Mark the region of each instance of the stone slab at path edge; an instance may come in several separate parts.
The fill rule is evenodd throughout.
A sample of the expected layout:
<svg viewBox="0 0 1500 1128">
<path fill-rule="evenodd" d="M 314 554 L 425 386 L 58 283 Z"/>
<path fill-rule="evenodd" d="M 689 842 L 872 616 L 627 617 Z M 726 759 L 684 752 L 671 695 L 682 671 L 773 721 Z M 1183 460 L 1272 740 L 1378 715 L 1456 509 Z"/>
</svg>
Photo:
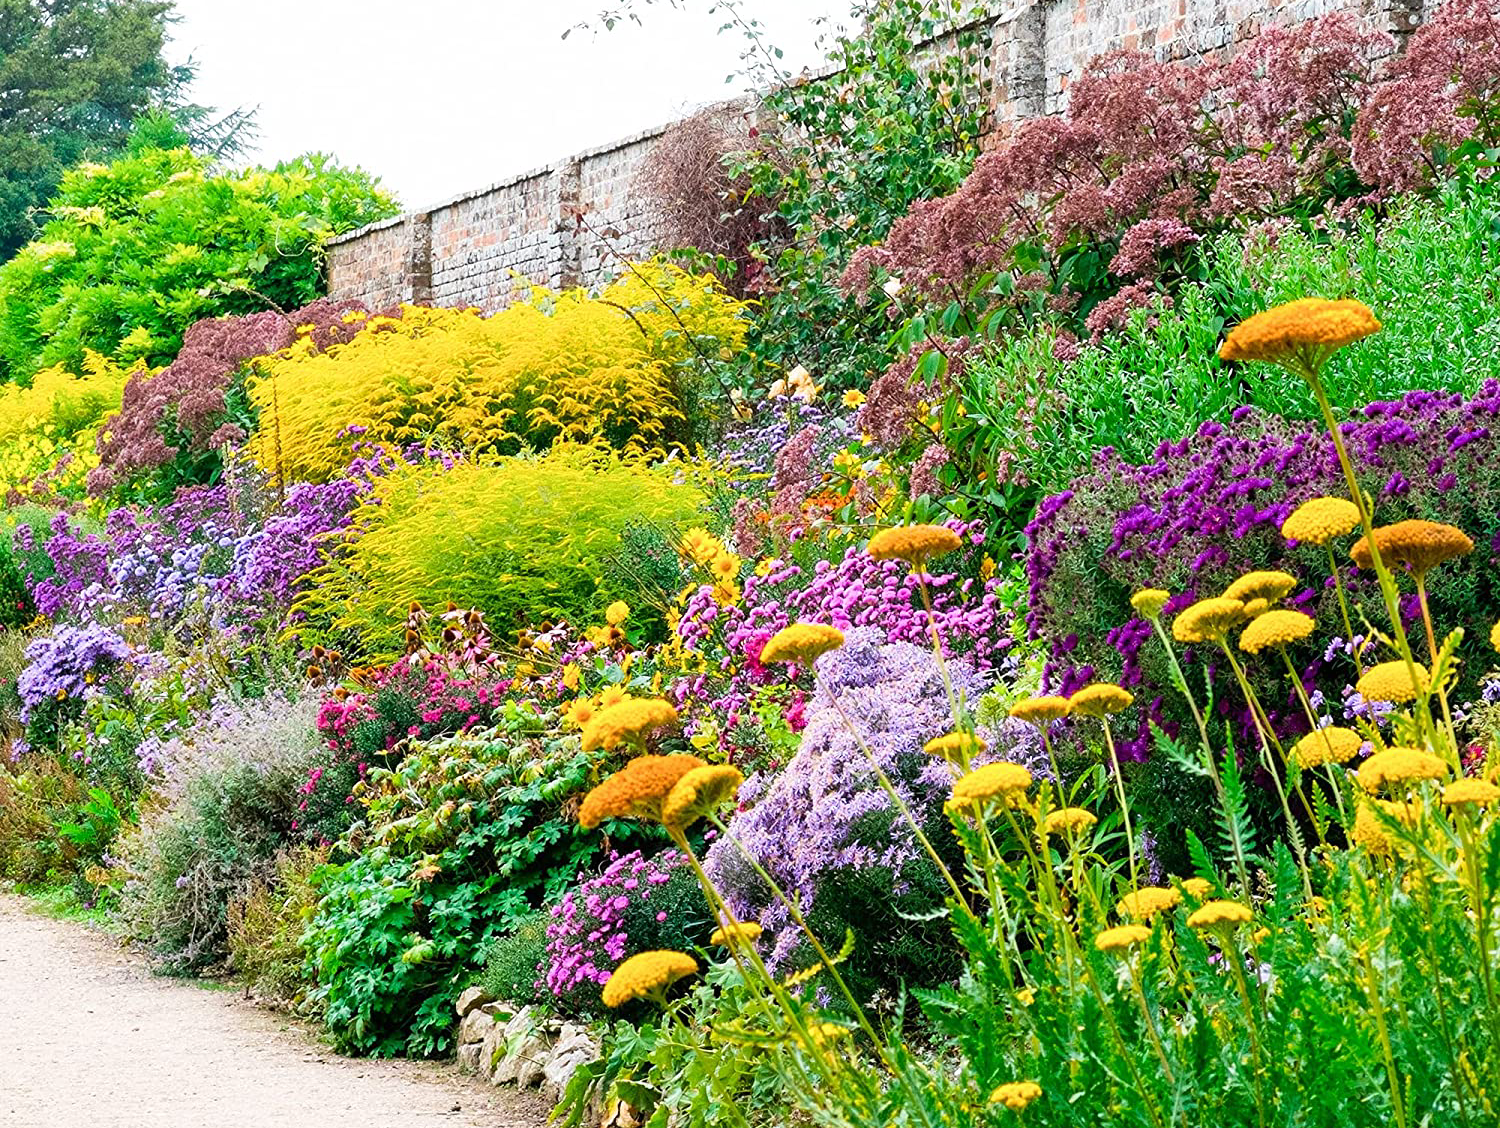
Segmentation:
<svg viewBox="0 0 1500 1128">
<path fill-rule="evenodd" d="M 547 1110 L 534 1097 L 473 1082 L 449 1067 L 425 1063 L 342 1059 L 276 1016 L 240 999 L 238 994 L 152 976 L 139 959 L 105 936 L 81 925 L 38 916 L 19 898 L 0 895 L 0 1128 L 542 1128 Z"/>
</svg>

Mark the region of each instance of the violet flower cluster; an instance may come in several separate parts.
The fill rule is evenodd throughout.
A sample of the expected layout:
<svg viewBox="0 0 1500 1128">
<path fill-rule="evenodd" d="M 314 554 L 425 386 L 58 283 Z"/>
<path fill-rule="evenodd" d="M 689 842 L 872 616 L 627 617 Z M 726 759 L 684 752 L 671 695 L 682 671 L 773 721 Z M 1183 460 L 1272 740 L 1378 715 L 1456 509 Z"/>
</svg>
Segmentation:
<svg viewBox="0 0 1500 1128">
<path fill-rule="evenodd" d="M 729 822 L 729 835 L 712 846 L 704 863 L 739 918 L 758 921 L 770 936 L 768 962 L 774 970 L 785 967 L 799 946 L 786 906 L 774 899 L 740 852 L 753 857 L 805 912 L 811 912 L 826 879 L 853 871 L 879 879 L 895 895 L 906 891 L 909 865 L 919 857 L 920 844 L 877 781 L 862 741 L 921 825 L 933 827 L 951 790 L 955 769 L 923 752 L 925 742 L 953 728 L 952 710 L 939 665 L 931 650 L 905 641 L 888 641 L 881 630 L 866 627 L 849 630 L 843 647 L 817 660 L 818 688 L 807 709 L 808 719 L 797 754 L 780 773 L 756 773 L 740 790 L 741 811 Z M 985 759 L 1008 759 L 1044 775 L 1045 756 L 1034 728 L 1008 721 L 1002 731 L 981 731 L 991 750 Z M 992 678 L 969 661 L 958 659 L 945 663 L 954 692 L 971 705 L 986 690 Z"/>
<path fill-rule="evenodd" d="M 758 658 L 766 642 L 781 628 L 798 621 L 824 623 L 845 630 L 874 627 L 884 640 L 930 646 L 931 630 L 918 579 L 904 562 L 875 560 L 863 546 L 851 546 L 838 562 L 819 561 L 811 571 L 784 559 L 771 560 L 767 573 L 746 578 L 741 602 L 727 607 L 720 605 L 706 584 L 690 597 L 677 625 L 677 634 L 688 647 L 701 650 L 716 631 L 724 644 L 723 670 L 735 670 L 724 693 L 709 706 L 734 723 L 755 688 L 782 677 L 761 665 Z M 963 655 L 979 670 L 993 670 L 1012 646 L 1007 615 L 996 593 L 999 580 L 981 581 L 942 571 L 925 576 L 932 607 L 931 621 L 948 654 Z M 979 526 L 950 521 L 949 526 L 976 547 L 984 542 Z"/>
<path fill-rule="evenodd" d="M 1324 551 L 1288 544 L 1279 527 L 1296 506 L 1313 497 L 1347 494 L 1333 444 L 1323 429 L 1302 429 L 1250 409 L 1239 409 L 1228 425 L 1209 422 L 1178 443 L 1163 443 L 1145 466 L 1126 465 L 1106 449 L 1095 471 L 1061 494 L 1044 499 L 1027 531 L 1031 632 L 1049 644 L 1048 686 L 1066 694 L 1096 677 L 1117 678 L 1147 704 L 1121 752 L 1141 756 L 1151 746 L 1146 717 L 1163 721 L 1167 682 L 1142 661 L 1152 629 L 1129 609 L 1129 596 L 1144 587 L 1173 591 L 1167 617 L 1199 598 L 1219 593 L 1232 579 L 1253 568 L 1282 568 L 1307 581 L 1289 600 L 1331 628 L 1341 620 Z M 1369 405 L 1341 427 L 1351 458 L 1382 523 L 1414 516 L 1458 524 L 1480 545 L 1474 554 L 1434 572 L 1429 592 L 1435 616 L 1447 629 L 1463 625 L 1470 639 L 1485 639 L 1500 609 L 1500 449 L 1500 382 L 1490 380 L 1472 397 L 1424 391 Z M 1331 662 L 1352 676 L 1352 661 L 1323 652 L 1323 641 L 1305 655 L 1304 679 L 1312 689 L 1312 676 Z M 1375 591 L 1342 557 L 1353 599 L 1375 599 Z M 1272 706 L 1294 723 L 1301 706 L 1278 697 Z M 1402 611 L 1415 618 L 1416 602 L 1408 599 Z"/>
<path fill-rule="evenodd" d="M 653 894 L 658 904 L 665 900 L 662 891 L 685 860 L 679 852 L 668 850 L 647 859 L 638 851 L 614 856 L 606 870 L 568 893 L 550 911 L 553 919 L 547 928 L 548 940 L 542 982 L 555 998 L 574 997 L 582 991 L 597 991 L 626 957 L 642 947 L 639 936 L 633 948 L 627 918 L 644 912 L 659 924 L 666 924 L 669 915 L 665 908 L 653 909 Z"/>
<path fill-rule="evenodd" d="M 38 707 L 49 702 L 82 701 L 103 691 L 111 675 L 130 658 L 131 648 L 120 635 L 98 624 L 79 627 L 63 623 L 50 634 L 33 640 L 25 650 L 26 665 L 18 676 L 16 688 L 22 704 L 21 719 L 28 722 Z"/>
</svg>

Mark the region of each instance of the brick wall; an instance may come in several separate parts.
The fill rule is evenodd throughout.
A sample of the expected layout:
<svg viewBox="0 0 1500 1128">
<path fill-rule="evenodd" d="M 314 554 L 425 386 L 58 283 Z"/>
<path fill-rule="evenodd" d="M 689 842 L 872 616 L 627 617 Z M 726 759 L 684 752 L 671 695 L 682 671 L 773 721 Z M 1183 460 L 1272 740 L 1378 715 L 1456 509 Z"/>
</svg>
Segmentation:
<svg viewBox="0 0 1500 1128">
<path fill-rule="evenodd" d="M 331 296 L 382 308 L 401 302 L 501 309 L 516 295 L 519 277 L 559 287 L 596 284 L 617 274 L 620 258 L 639 257 L 654 249 L 648 218 L 632 185 L 648 153 L 666 131 L 663 126 L 461 196 L 428 209 L 349 233 L 331 244 L 327 274 Z M 998 121 L 1064 109 L 1070 83 L 1092 57 L 1115 48 L 1150 50 L 1164 57 L 1187 59 L 1229 48 L 1269 23 L 1298 21 L 1335 10 L 1349 10 L 1398 35 L 1411 31 L 1441 0 L 1017 0 L 996 19 L 992 62 Z"/>
</svg>

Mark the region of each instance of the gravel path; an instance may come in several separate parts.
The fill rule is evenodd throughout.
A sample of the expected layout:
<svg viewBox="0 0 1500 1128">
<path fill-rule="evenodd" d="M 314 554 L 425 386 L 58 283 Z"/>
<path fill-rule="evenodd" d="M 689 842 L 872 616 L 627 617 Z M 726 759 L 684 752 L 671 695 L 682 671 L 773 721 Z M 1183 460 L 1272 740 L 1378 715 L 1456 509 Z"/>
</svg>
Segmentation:
<svg viewBox="0 0 1500 1128">
<path fill-rule="evenodd" d="M 241 1000 L 239 994 L 151 976 L 138 959 L 108 937 L 81 926 L 36 915 L 18 898 L 0 895 L 0 1128 L 542 1128 L 547 1110 L 532 1096 L 479 1084 L 447 1067 L 427 1063 L 347 1060 L 316 1044 L 297 1026 Z"/>
</svg>

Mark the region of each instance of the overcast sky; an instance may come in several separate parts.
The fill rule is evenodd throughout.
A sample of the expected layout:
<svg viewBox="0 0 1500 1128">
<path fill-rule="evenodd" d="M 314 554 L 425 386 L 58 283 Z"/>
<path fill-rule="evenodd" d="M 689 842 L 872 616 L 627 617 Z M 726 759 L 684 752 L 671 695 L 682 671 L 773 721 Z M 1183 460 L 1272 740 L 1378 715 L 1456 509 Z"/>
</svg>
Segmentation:
<svg viewBox="0 0 1500 1128">
<path fill-rule="evenodd" d="M 738 69 L 745 40 L 736 32 L 716 33 L 722 19 L 706 16 L 709 0 L 690 0 L 694 10 L 643 9 L 644 28 L 625 24 L 610 32 L 561 34 L 578 21 L 596 16 L 606 0 L 281 0 L 176 0 L 179 16 L 171 52 L 177 62 L 190 56 L 200 65 L 194 100 L 220 108 L 256 106 L 261 135 L 254 159 L 270 162 L 318 148 L 380 175 L 408 208 L 425 205 L 668 121 L 699 105 L 738 93 L 744 83 L 725 84 L 725 76 Z M 745 0 L 744 6 L 767 26 L 790 71 L 817 64 L 815 16 L 848 11 L 848 0 Z"/>
</svg>

